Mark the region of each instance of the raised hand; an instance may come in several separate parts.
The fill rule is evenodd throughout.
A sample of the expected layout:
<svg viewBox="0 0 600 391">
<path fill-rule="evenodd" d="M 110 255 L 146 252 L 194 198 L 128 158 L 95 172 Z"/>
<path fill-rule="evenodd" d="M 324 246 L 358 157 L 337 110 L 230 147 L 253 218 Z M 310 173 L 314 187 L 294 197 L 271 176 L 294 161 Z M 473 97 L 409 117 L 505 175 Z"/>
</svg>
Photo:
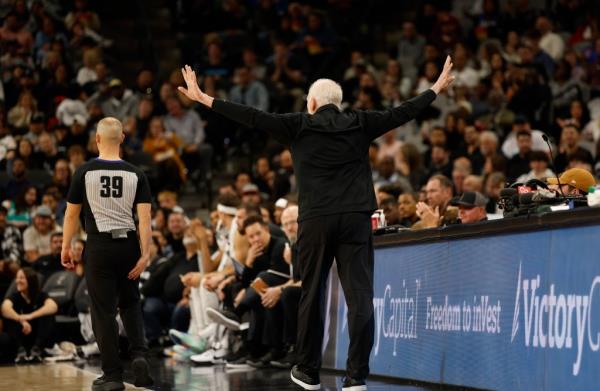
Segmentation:
<svg viewBox="0 0 600 391">
<path fill-rule="evenodd" d="M 195 73 L 189 65 L 185 65 L 185 66 L 181 71 L 186 84 L 187 88 L 180 86 L 178 88 L 179 91 L 191 100 L 196 101 L 210 107 L 212 107 L 213 98 L 202 92 L 198 85 L 197 78 Z"/>
<path fill-rule="evenodd" d="M 448 55 L 444 64 L 443 70 L 437 80 L 431 88 L 437 95 L 444 90 L 454 81 L 455 77 L 450 75 L 453 65 L 452 61 L 450 56 Z"/>
</svg>

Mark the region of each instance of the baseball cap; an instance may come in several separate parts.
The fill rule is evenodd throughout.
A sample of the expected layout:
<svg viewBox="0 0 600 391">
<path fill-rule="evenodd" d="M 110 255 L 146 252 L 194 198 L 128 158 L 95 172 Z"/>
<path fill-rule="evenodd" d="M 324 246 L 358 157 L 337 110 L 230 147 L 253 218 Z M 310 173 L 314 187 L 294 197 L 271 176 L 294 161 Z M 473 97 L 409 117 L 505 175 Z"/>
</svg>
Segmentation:
<svg viewBox="0 0 600 391">
<path fill-rule="evenodd" d="M 30 122 L 33 123 L 44 123 L 45 121 L 45 117 L 43 113 L 38 112 L 38 113 L 33 114 L 33 115 Z"/>
<path fill-rule="evenodd" d="M 110 88 L 122 86 L 122 81 L 119 79 L 118 78 L 114 78 L 109 82 L 109 86 Z"/>
<path fill-rule="evenodd" d="M 242 194 L 250 194 L 259 193 L 259 191 L 258 187 L 254 184 L 250 183 L 245 185 L 242 190 Z"/>
<path fill-rule="evenodd" d="M 49 207 L 45 205 L 41 205 L 35 212 L 35 217 L 53 217 L 53 214 Z"/>
<path fill-rule="evenodd" d="M 560 180 L 560 185 L 569 185 L 574 187 L 586 193 L 589 191 L 589 187 L 593 186 L 597 183 L 591 173 L 586 170 L 579 168 L 573 168 L 566 171 L 558 178 L 559 180 L 555 177 L 551 177 L 547 178 L 546 183 L 553 185 L 557 185 Z"/>
<path fill-rule="evenodd" d="M 469 208 L 478 207 L 485 207 L 488 202 L 488 198 L 479 192 L 464 192 L 461 196 L 453 198 L 450 202 L 451 205 L 456 206 L 460 206 Z"/>
</svg>

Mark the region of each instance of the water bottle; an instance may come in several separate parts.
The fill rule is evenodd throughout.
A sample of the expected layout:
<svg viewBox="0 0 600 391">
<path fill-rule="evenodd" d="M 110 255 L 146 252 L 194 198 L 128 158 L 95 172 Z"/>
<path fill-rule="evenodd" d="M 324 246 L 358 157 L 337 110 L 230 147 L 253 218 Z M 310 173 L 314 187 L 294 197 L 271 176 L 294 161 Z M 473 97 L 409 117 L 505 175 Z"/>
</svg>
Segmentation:
<svg viewBox="0 0 600 391">
<path fill-rule="evenodd" d="M 588 191 L 587 200 L 588 206 L 593 207 L 600 207 L 600 185 L 595 185 L 597 186 L 590 186 L 589 190 Z"/>
</svg>

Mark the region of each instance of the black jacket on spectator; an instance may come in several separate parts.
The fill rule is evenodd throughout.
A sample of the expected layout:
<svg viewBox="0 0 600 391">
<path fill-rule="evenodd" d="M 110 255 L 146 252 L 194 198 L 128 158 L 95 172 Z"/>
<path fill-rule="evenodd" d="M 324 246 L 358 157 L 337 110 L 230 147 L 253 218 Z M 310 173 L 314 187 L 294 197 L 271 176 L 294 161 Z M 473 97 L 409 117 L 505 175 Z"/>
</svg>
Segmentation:
<svg viewBox="0 0 600 391">
<path fill-rule="evenodd" d="M 267 247 L 263 250 L 263 254 L 256 258 L 251 268 L 245 267 L 242 273 L 241 278 L 243 285 L 247 287 L 257 277 L 259 273 L 271 269 L 284 274 L 289 275 L 290 271 L 289 265 L 285 261 L 283 257 L 285 248 L 286 240 L 282 238 L 271 236 L 271 239 Z"/>
<path fill-rule="evenodd" d="M 173 256 L 167 261 L 159 265 L 155 271 L 150 276 L 148 280 L 143 286 L 141 290 L 144 296 L 153 297 L 164 297 L 168 302 L 177 303 L 182 297 L 184 287 L 180 279 L 180 275 L 184 275 L 189 272 L 199 272 L 198 261 L 196 254 L 189 259 L 186 258 L 186 253 L 178 253 Z"/>
<path fill-rule="evenodd" d="M 51 275 L 55 272 L 64 270 L 64 269 L 61 263 L 61 258 L 60 254 L 56 255 L 48 254 L 39 257 L 32 265 L 35 270 L 43 275 L 45 280 Z"/>
<path fill-rule="evenodd" d="M 512 183 L 520 176 L 529 172 L 530 170 L 530 152 L 523 158 L 518 152 L 508 161 L 507 174 L 508 181 Z"/>
<path fill-rule="evenodd" d="M 318 216 L 354 212 L 371 212 L 377 208 L 368 155 L 369 146 L 372 140 L 412 119 L 435 99 L 436 95 L 431 89 L 405 102 L 396 108 L 383 111 L 357 111 L 341 112 L 334 104 L 328 104 L 321 107 L 312 115 L 305 113 L 275 114 L 266 113 L 251 107 L 215 99 L 212 108 L 218 113 L 249 127 L 267 131 L 278 141 L 291 147 L 299 197 L 299 221 Z"/>
</svg>

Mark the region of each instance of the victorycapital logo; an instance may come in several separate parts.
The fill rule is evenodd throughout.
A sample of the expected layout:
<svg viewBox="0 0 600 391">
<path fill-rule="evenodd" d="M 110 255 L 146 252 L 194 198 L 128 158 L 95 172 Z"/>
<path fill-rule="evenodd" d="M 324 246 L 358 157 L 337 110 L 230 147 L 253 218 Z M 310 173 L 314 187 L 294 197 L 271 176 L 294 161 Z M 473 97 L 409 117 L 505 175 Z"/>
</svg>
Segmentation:
<svg viewBox="0 0 600 391">
<path fill-rule="evenodd" d="M 523 326 L 525 346 L 537 349 L 555 349 L 559 350 L 576 348 L 576 355 L 572 369 L 573 376 L 577 376 L 580 371 L 584 347 L 588 346 L 593 353 L 600 349 L 600 334 L 598 330 L 600 324 L 592 324 L 593 297 L 600 293 L 600 276 L 594 277 L 587 295 L 557 292 L 554 284 L 550 283 L 548 292 L 541 291 L 542 281 L 539 274 L 533 279 L 522 278 L 522 267 L 520 263 L 517 282 L 511 338 L 511 343 L 515 341 L 522 323 Z M 600 303 L 600 296 L 596 300 L 596 304 Z M 523 316 L 521 317 L 521 304 L 523 309 Z"/>
</svg>

